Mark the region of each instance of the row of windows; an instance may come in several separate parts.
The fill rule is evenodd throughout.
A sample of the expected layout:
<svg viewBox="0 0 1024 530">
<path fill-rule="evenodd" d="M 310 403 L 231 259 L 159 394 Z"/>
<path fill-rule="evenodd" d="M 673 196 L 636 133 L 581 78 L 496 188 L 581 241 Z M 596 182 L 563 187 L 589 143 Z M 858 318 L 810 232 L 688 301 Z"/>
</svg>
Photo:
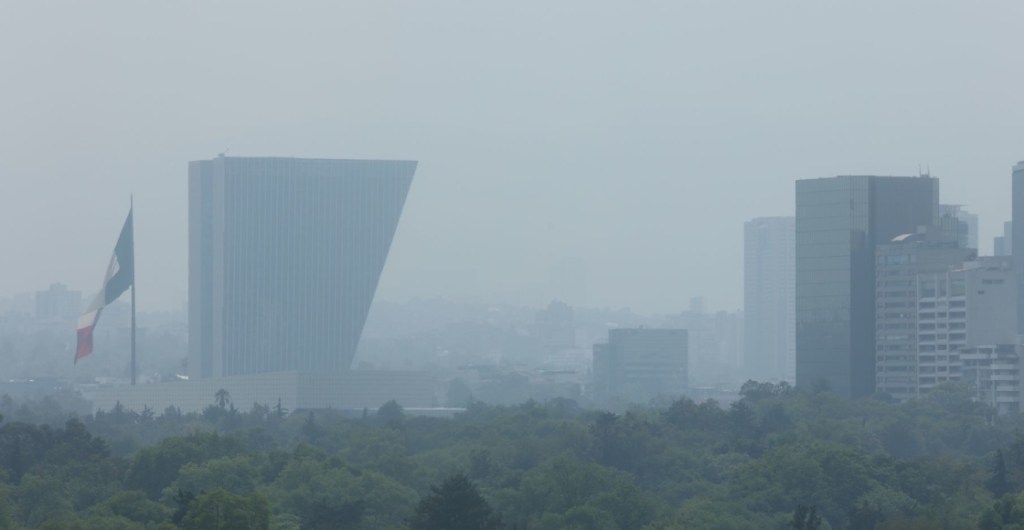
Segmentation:
<svg viewBox="0 0 1024 530">
<path fill-rule="evenodd" d="M 941 333 L 936 334 L 919 334 L 919 341 L 928 341 L 943 340 L 947 339 L 947 334 Z M 952 341 L 961 341 L 966 340 L 966 333 L 948 333 L 948 339 Z"/>
<path fill-rule="evenodd" d="M 938 318 L 942 319 L 946 318 L 955 319 L 962 319 L 966 318 L 966 311 L 950 311 L 948 312 L 923 312 L 919 313 L 918 317 L 923 320 L 928 319 L 934 319 Z"/>
</svg>

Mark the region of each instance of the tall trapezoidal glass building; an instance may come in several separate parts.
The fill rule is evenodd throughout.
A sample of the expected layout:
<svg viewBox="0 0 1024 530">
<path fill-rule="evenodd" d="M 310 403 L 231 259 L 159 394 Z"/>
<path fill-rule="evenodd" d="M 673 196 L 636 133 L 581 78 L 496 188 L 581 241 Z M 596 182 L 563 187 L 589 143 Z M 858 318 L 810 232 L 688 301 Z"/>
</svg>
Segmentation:
<svg viewBox="0 0 1024 530">
<path fill-rule="evenodd" d="M 349 369 L 390 247 L 417 163 L 410 161 L 221 157 L 189 163 L 189 373 L 191 379 L 290 371 L 338 374 Z"/>
</svg>

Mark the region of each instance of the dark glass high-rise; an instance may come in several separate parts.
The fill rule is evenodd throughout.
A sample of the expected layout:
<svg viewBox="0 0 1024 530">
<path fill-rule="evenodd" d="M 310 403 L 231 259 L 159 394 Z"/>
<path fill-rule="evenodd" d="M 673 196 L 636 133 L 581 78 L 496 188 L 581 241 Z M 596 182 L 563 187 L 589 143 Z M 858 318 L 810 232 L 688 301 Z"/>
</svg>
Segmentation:
<svg viewBox="0 0 1024 530">
<path fill-rule="evenodd" d="M 798 386 L 809 388 L 826 388 L 842 396 L 855 397 L 870 395 L 875 388 L 875 247 L 897 236 L 937 225 L 939 210 L 939 182 L 933 177 L 839 176 L 831 178 L 797 180 L 796 186 L 796 381 Z"/>
</svg>

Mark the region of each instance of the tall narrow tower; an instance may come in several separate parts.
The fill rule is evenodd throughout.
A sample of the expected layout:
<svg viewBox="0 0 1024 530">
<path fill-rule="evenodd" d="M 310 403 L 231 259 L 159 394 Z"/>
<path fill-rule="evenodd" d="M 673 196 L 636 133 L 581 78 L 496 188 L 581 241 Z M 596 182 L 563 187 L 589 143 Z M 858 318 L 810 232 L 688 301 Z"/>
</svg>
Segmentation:
<svg viewBox="0 0 1024 530">
<path fill-rule="evenodd" d="M 1013 268 L 1016 273 L 1018 286 L 1021 291 L 1018 295 L 1018 334 L 1024 335 L 1024 160 L 1014 166 L 1012 172 L 1012 217 L 1011 226 L 1017 229 L 1012 230 L 1010 250 L 1012 257 Z"/>
<path fill-rule="evenodd" d="M 795 221 L 793 217 L 754 218 L 744 224 L 744 350 L 746 377 L 761 381 L 774 380 L 795 382 L 795 316 L 794 312 L 795 280 Z"/>
</svg>

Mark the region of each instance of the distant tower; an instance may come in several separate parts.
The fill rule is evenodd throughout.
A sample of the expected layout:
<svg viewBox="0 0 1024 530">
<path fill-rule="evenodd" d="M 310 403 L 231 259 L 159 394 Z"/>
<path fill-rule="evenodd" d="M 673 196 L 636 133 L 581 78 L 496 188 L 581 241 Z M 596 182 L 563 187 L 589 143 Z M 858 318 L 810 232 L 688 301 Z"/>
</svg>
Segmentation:
<svg viewBox="0 0 1024 530">
<path fill-rule="evenodd" d="M 68 290 L 67 286 L 61 283 L 53 283 L 46 291 L 39 291 L 35 292 L 36 318 L 40 320 L 73 320 L 77 318 L 81 308 L 81 291 Z"/>
<path fill-rule="evenodd" d="M 288 371 L 336 373 L 349 369 L 417 165 L 412 161 L 340 160 L 281 158 L 241 158 L 222 156 L 189 164 L 189 372 L 192 379 Z"/>
<path fill-rule="evenodd" d="M 993 241 L 993 255 L 999 257 L 1012 256 L 1012 221 L 1007 221 L 1003 223 L 1003 234 L 994 238 Z"/>
<path fill-rule="evenodd" d="M 760 381 L 779 380 L 793 383 L 795 378 L 795 219 L 791 217 L 766 217 L 746 221 L 744 228 L 744 361 L 747 377 Z"/>
<path fill-rule="evenodd" d="M 967 211 L 960 205 L 942 204 L 940 208 L 940 227 L 946 240 L 955 242 L 962 248 L 978 249 L 978 216 Z"/>
<path fill-rule="evenodd" d="M 796 296 L 796 384 L 809 389 L 822 383 L 840 396 L 854 397 L 870 395 L 875 389 L 875 247 L 899 235 L 937 226 L 939 207 L 939 181 L 930 177 L 839 176 L 834 178 L 798 180 L 796 184 Z"/>
<path fill-rule="evenodd" d="M 1012 256 L 1013 268 L 1017 275 L 1018 289 L 1023 291 L 1018 295 L 1018 333 L 1024 334 L 1024 160 L 1014 166 L 1012 172 L 1012 225 L 1018 229 L 1012 231 L 1010 250 Z"/>
</svg>

